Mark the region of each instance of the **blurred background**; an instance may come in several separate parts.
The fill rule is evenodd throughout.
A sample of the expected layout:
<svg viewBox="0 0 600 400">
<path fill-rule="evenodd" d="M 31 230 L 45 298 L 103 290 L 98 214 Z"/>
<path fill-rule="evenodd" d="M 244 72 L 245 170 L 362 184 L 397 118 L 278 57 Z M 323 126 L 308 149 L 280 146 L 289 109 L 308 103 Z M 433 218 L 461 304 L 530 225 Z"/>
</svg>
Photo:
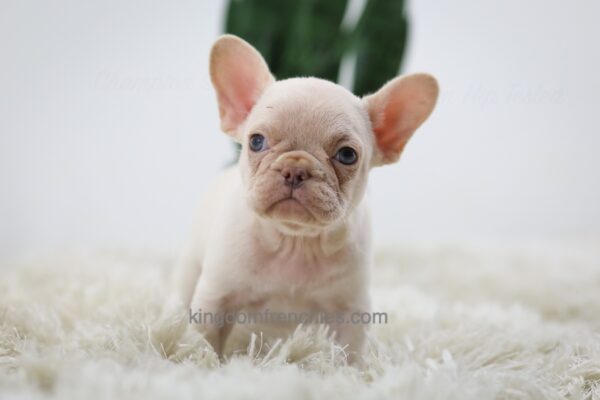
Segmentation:
<svg viewBox="0 0 600 400">
<path fill-rule="evenodd" d="M 363 93 L 392 67 L 407 72 L 427 71 L 438 77 L 442 91 L 437 110 L 411 141 L 399 163 L 373 171 L 369 192 L 377 243 L 581 241 L 600 238 L 600 125 L 599 112 L 600 71 L 600 2 L 595 0 L 469 1 L 414 0 L 406 3 L 384 2 L 393 12 L 378 13 L 363 23 L 367 0 L 349 0 L 342 11 L 326 9 L 340 21 L 336 26 L 318 24 L 294 35 L 310 35 L 337 56 L 323 65 L 323 74 L 332 74 L 347 87 Z M 216 100 L 208 78 L 208 53 L 213 40 L 226 29 L 229 1 L 119 2 L 0 0 L 0 260 L 18 260 L 73 248 L 113 248 L 178 250 L 187 238 L 195 205 L 221 169 L 235 158 L 232 143 L 220 132 Z M 286 57 L 267 56 L 282 77 L 308 59 L 303 52 Z M 236 21 L 228 28 L 265 33 L 274 26 L 260 18 Z M 373 47 L 360 24 L 371 24 L 371 29 L 404 27 Z M 360 63 L 385 59 L 399 57 L 384 66 Z M 334 33 L 341 25 L 344 36 L 340 42 Z M 258 48 L 270 44 L 254 36 Z M 286 10 L 274 14 L 286 22 Z M 358 43 L 348 51 L 348 40 Z M 291 16 L 306 15 L 296 9 Z M 243 0 L 233 6 L 246 7 Z M 365 58 L 361 53 L 376 52 Z"/>
</svg>

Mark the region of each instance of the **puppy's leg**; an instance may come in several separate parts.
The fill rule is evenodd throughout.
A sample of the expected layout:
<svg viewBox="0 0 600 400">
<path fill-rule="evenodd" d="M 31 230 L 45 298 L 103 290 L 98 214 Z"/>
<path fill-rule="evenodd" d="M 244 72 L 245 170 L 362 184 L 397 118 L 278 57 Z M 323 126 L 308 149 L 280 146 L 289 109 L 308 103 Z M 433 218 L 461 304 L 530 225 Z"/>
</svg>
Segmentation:
<svg viewBox="0 0 600 400">
<path fill-rule="evenodd" d="M 151 330 L 151 335 L 153 343 L 159 348 L 161 348 L 165 357 L 172 355 L 176 351 L 180 344 L 181 337 L 189 327 L 192 320 L 191 315 L 189 315 L 191 298 L 199 276 L 202 270 L 200 260 L 187 257 L 182 257 L 175 266 L 172 274 L 169 278 L 166 295 L 161 312 L 157 319 L 153 322 Z"/>
<path fill-rule="evenodd" d="M 169 297 L 168 302 L 174 303 L 178 303 L 186 309 L 190 306 L 194 292 L 202 272 L 202 260 L 200 255 L 190 246 L 184 253 L 177 263 L 174 273 L 171 279 L 169 291 Z"/>
<path fill-rule="evenodd" d="M 341 346 L 345 348 L 345 352 L 347 356 L 348 363 L 354 364 L 360 361 L 362 356 L 365 344 L 367 326 L 361 323 L 357 317 L 362 313 L 359 311 L 345 311 L 340 314 L 342 318 L 338 321 L 330 325 L 331 329 L 335 332 L 335 341 Z"/>
<path fill-rule="evenodd" d="M 227 316 L 231 311 L 230 305 L 228 299 L 230 297 L 228 293 L 215 286 L 210 284 L 204 277 L 201 277 L 192 298 L 190 307 L 191 313 L 198 312 L 199 318 L 194 328 L 198 330 L 210 344 L 215 352 L 222 358 L 224 345 L 233 325 L 227 321 Z"/>
</svg>

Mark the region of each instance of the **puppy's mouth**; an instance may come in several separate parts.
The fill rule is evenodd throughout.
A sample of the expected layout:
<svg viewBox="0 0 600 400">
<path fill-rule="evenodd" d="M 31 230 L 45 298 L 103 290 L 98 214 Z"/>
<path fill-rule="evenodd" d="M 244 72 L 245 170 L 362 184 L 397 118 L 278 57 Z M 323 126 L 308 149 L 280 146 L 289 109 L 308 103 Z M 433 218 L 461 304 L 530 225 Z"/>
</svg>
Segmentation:
<svg viewBox="0 0 600 400">
<path fill-rule="evenodd" d="M 292 191 L 289 195 L 273 202 L 267 209 L 266 214 L 274 218 L 286 221 L 301 222 L 311 223 L 317 220 L 311 210 L 298 199 L 294 195 Z"/>
</svg>

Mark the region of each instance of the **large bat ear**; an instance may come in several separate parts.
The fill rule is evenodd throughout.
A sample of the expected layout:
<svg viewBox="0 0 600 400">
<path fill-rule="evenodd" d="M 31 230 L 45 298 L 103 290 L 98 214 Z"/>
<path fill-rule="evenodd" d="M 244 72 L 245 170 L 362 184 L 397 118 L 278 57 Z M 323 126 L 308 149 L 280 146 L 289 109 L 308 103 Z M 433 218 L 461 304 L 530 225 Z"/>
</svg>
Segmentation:
<svg viewBox="0 0 600 400">
<path fill-rule="evenodd" d="M 373 159 L 373 166 L 387 164 L 397 161 L 406 144 L 414 132 L 430 115 L 436 103 L 439 91 L 437 81 L 429 74 L 413 74 L 391 80 L 375 93 L 364 97 L 363 101 L 368 112 L 376 142 L 376 149 Z"/>
<path fill-rule="evenodd" d="M 240 133 L 239 129 L 264 91 L 274 80 L 265 61 L 256 49 L 242 39 L 232 35 L 224 35 L 217 40 L 212 48 L 210 56 L 210 76 L 217 95 L 222 130 L 238 141 Z"/>
</svg>

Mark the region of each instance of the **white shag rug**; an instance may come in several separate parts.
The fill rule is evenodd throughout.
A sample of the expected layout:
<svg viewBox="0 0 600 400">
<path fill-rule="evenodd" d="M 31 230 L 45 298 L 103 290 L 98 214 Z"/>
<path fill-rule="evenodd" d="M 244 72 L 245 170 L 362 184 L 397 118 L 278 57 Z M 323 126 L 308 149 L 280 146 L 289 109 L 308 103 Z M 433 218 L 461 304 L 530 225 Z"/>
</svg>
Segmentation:
<svg viewBox="0 0 600 400">
<path fill-rule="evenodd" d="M 284 342 L 262 342 L 259 337 L 254 338 L 248 354 L 238 354 L 222 366 L 197 333 L 184 329 L 188 322 L 158 319 L 165 287 L 162 283 L 173 263 L 169 257 L 109 253 L 59 258 L 39 264 L 0 268 L 0 398 L 17 399 L 281 399 L 394 398 L 415 399 L 600 399 L 600 245 L 593 243 L 586 246 L 554 246 L 520 249 L 449 246 L 403 248 L 379 251 L 372 281 L 374 310 L 389 313 L 389 324 L 372 326 L 364 368 L 345 366 L 343 351 L 332 344 L 325 331 L 299 330 Z"/>
</svg>

